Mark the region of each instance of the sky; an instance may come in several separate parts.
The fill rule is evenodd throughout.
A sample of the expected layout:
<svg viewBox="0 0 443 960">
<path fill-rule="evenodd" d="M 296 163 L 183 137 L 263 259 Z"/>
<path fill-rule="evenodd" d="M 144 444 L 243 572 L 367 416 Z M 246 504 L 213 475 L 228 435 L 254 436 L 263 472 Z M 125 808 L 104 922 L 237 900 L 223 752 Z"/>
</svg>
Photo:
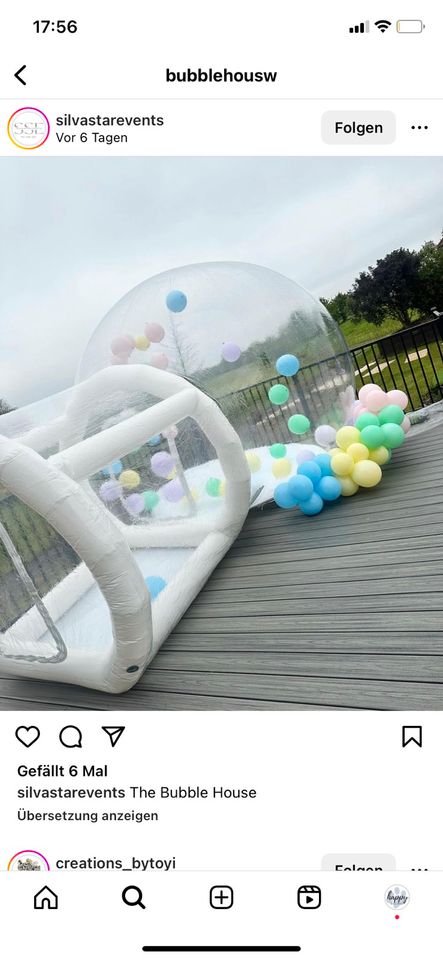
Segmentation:
<svg viewBox="0 0 443 960">
<path fill-rule="evenodd" d="M 71 387 L 83 351 L 103 315 L 134 285 L 161 271 L 187 263 L 216 260 L 241 260 L 267 266 L 288 276 L 317 296 L 329 296 L 349 288 L 359 272 L 399 245 L 415 249 L 428 239 L 438 240 L 443 226 L 443 158 L 50 158 L 26 156 L 0 159 L 0 396 L 16 407 Z"/>
</svg>

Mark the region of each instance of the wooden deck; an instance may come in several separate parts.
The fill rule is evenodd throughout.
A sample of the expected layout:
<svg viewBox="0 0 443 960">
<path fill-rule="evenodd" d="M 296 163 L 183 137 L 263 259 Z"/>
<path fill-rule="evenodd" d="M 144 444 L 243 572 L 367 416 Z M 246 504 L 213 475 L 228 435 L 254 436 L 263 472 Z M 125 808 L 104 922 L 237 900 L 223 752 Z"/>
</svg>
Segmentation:
<svg viewBox="0 0 443 960">
<path fill-rule="evenodd" d="M 443 483 L 442 436 L 437 427 L 413 435 L 395 456 L 395 465 L 385 469 L 381 487 L 341 502 L 313 518 L 271 507 L 251 512 L 242 534 L 135 688 L 118 698 L 66 685 L 0 678 L 0 709 L 198 710 L 443 709 L 442 571 Z"/>
</svg>

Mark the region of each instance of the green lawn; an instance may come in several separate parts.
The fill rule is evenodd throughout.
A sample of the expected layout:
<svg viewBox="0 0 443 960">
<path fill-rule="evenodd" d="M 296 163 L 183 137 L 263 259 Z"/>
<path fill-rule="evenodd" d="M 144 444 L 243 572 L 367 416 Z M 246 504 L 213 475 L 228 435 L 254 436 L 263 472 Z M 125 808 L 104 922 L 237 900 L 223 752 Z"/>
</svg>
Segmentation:
<svg viewBox="0 0 443 960">
<path fill-rule="evenodd" d="M 358 323 L 348 320 L 340 325 L 340 330 L 349 347 L 354 347 L 372 340 L 395 333 L 402 329 L 401 323 L 395 318 L 389 317 L 380 325 L 376 325 L 363 320 Z"/>
<path fill-rule="evenodd" d="M 406 352 L 397 350 L 398 359 L 386 348 L 386 359 L 381 349 L 377 348 L 377 365 L 372 366 L 373 355 L 371 350 L 366 350 L 366 356 L 369 362 L 370 371 L 363 371 L 363 376 L 356 376 L 356 387 L 357 391 L 362 385 L 373 381 L 383 389 L 400 389 L 408 392 L 411 402 L 412 409 L 418 409 L 439 399 L 438 382 L 443 383 L 443 375 L 441 355 L 437 344 L 433 343 L 428 348 L 420 342 L 418 346 L 420 355 L 412 347 Z M 357 347 L 356 352 L 360 368 L 365 367 L 365 358 Z"/>
</svg>

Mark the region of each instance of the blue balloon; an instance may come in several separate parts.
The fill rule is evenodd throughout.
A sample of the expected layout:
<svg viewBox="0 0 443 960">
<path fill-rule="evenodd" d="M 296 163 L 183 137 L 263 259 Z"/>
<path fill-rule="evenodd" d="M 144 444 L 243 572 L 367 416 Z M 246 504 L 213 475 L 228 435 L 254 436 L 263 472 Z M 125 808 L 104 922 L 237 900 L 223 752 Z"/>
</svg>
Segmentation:
<svg viewBox="0 0 443 960">
<path fill-rule="evenodd" d="M 314 486 L 320 479 L 322 475 L 320 466 L 313 460 L 311 461 L 307 461 L 300 464 L 297 469 L 297 475 L 301 475 L 309 478 L 313 482 Z"/>
<path fill-rule="evenodd" d="M 147 441 L 147 442 L 149 446 L 155 446 L 161 443 L 162 438 L 161 435 L 156 435 L 152 437 Z"/>
<path fill-rule="evenodd" d="M 341 486 L 339 481 L 333 476 L 323 476 L 316 486 L 316 491 L 325 501 L 333 501 L 337 499 L 341 496 Z"/>
<path fill-rule="evenodd" d="M 274 491 L 274 499 L 276 504 L 283 509 L 291 509 L 297 505 L 296 498 L 292 494 L 289 487 L 289 483 L 282 483 L 277 485 Z"/>
<path fill-rule="evenodd" d="M 116 460 L 106 467 L 101 471 L 104 476 L 110 476 L 114 475 L 117 476 L 121 473 L 123 469 L 123 465 L 120 460 Z"/>
<path fill-rule="evenodd" d="M 315 491 L 308 500 L 304 501 L 300 504 L 300 509 L 302 513 L 308 516 L 312 516 L 318 514 L 323 508 L 324 503 L 322 498 Z"/>
<path fill-rule="evenodd" d="M 296 500 L 300 501 L 308 500 L 312 495 L 314 491 L 314 486 L 311 480 L 306 476 L 300 475 L 296 475 L 289 480 L 287 485 L 288 485 L 290 493 Z"/>
<path fill-rule="evenodd" d="M 331 461 L 330 455 L 326 453 L 322 453 L 315 456 L 314 462 L 317 463 L 321 471 L 322 477 L 327 476 L 334 476 L 330 465 Z"/>
<path fill-rule="evenodd" d="M 295 375 L 300 368 L 300 362 L 296 356 L 289 354 L 285 354 L 278 358 L 276 362 L 276 368 L 278 373 L 287 377 Z"/>
<path fill-rule="evenodd" d="M 145 582 L 149 591 L 152 600 L 156 598 L 159 594 L 166 586 L 166 582 L 163 578 L 156 576 L 149 576 L 145 578 Z"/>
<path fill-rule="evenodd" d="M 168 309 L 173 312 L 176 313 L 182 312 L 185 308 L 187 304 L 187 298 L 184 292 L 177 290 L 173 290 L 168 293 L 166 300 L 166 304 Z"/>
</svg>

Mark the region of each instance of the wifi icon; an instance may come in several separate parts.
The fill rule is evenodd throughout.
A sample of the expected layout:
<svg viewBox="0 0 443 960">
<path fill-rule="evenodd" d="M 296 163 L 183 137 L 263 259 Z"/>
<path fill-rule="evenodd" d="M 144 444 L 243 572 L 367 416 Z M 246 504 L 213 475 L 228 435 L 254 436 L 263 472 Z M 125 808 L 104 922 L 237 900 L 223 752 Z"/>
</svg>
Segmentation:
<svg viewBox="0 0 443 960">
<path fill-rule="evenodd" d="M 375 26 L 383 33 L 393 24 L 391 22 L 385 19 L 383 19 L 375 22 Z"/>
</svg>

